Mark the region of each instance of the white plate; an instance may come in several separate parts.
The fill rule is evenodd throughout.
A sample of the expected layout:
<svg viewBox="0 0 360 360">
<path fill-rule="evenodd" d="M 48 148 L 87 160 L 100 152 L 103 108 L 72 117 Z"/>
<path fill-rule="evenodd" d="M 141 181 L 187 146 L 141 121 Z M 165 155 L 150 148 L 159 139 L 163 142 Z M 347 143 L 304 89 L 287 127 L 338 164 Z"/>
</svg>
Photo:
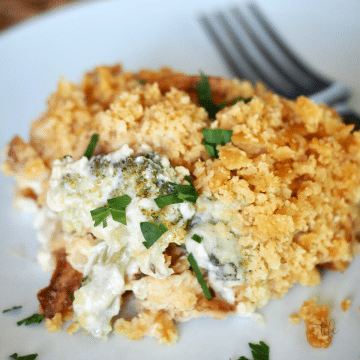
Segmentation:
<svg viewBox="0 0 360 360">
<path fill-rule="evenodd" d="M 179 325 L 180 341 L 171 347 L 157 345 L 153 339 L 136 342 L 113 336 L 106 342 L 77 333 L 70 337 L 65 333 L 49 334 L 43 325 L 17 326 L 16 322 L 37 311 L 36 291 L 48 284 L 50 274 L 44 274 L 37 263 L 13 255 L 23 246 L 29 259 L 35 259 L 38 246 L 31 216 L 14 211 L 11 205 L 12 187 L 13 181 L 0 174 L 0 214 L 1 218 L 0 237 L 0 310 L 23 304 L 23 309 L 0 315 L 0 358 L 5 359 L 15 351 L 20 355 L 38 352 L 38 360 L 77 359 L 158 359 L 234 360 L 243 355 L 251 358 L 248 342 L 258 343 L 261 339 L 270 346 L 271 359 L 360 359 L 360 317 L 358 310 L 360 303 L 360 258 L 356 259 L 344 274 L 328 273 L 321 284 L 314 288 L 294 287 L 284 299 L 271 301 L 260 311 L 267 319 L 266 325 L 260 328 L 253 319 L 233 317 L 223 321 L 206 318 L 196 319 Z M 166 64 L 178 70 L 195 73 L 201 70 L 208 74 L 230 76 L 219 56 L 203 33 L 195 19 L 199 12 L 217 9 L 226 6 L 215 0 L 147 1 L 146 0 L 83 2 L 55 10 L 44 16 L 37 17 L 0 34 L 0 149 L 17 133 L 28 140 L 29 125 L 45 108 L 45 100 L 54 89 L 61 74 L 77 82 L 83 73 L 99 64 L 123 63 L 125 69 L 136 70 L 142 67 L 157 68 Z M 360 112 L 360 29 L 359 24 L 360 2 L 356 0 L 344 2 L 333 0 L 257 0 L 260 6 L 295 50 L 299 53 L 319 71 L 348 85 L 354 94 L 351 105 Z M 331 305 L 337 332 L 329 349 L 313 349 L 306 342 L 304 325 L 292 326 L 287 321 L 288 316 L 299 309 L 303 301 L 315 296 L 323 303 Z M 340 302 L 349 296 L 354 301 L 351 309 L 344 314 L 340 309 Z"/>
</svg>

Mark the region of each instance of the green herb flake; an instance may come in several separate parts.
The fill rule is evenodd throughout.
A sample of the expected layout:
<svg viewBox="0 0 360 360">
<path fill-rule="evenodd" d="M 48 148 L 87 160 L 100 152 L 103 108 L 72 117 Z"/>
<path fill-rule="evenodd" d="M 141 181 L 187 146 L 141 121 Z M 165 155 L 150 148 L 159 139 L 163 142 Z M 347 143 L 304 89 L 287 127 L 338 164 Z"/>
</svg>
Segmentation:
<svg viewBox="0 0 360 360">
<path fill-rule="evenodd" d="M 110 212 L 110 210 L 108 206 L 104 206 L 90 211 L 92 218 L 94 222 L 94 227 L 98 226 L 100 223 L 104 223 L 103 224 L 104 229 L 107 225 L 106 219 Z"/>
<path fill-rule="evenodd" d="M 87 276 L 83 278 L 79 287 L 79 289 L 83 286 L 84 282 L 88 279 L 88 276 Z"/>
<path fill-rule="evenodd" d="M 244 101 L 242 102 L 247 103 L 249 102 L 253 99 L 251 98 L 246 99 L 240 96 L 241 97 L 236 98 L 231 102 L 232 104 L 233 105 L 240 101 Z"/>
<path fill-rule="evenodd" d="M 200 106 L 204 108 L 208 114 L 209 117 L 214 119 L 217 112 L 222 109 L 225 105 L 224 106 L 220 105 L 220 106 L 215 104 L 212 99 L 211 89 L 210 86 L 209 81 L 207 76 L 202 73 L 200 74 L 201 78 L 200 82 L 197 84 L 196 88 L 200 105 Z"/>
<path fill-rule="evenodd" d="M 195 188 L 191 185 L 184 185 L 180 184 L 176 186 L 176 189 L 178 193 L 178 197 L 183 200 L 193 203 L 196 203 L 196 201 L 199 196 L 199 194 L 197 193 Z"/>
<path fill-rule="evenodd" d="M 196 234 L 195 234 L 190 238 L 192 239 L 200 244 L 202 241 L 203 239 L 204 238 Z"/>
<path fill-rule="evenodd" d="M 18 360 L 34 360 L 36 359 L 38 355 L 37 353 L 33 354 L 31 354 L 23 356 L 19 356 L 17 355 L 19 354 L 15 353 L 11 355 L 10 354 L 10 358 Z"/>
<path fill-rule="evenodd" d="M 95 209 L 90 211 L 95 227 L 102 223 L 104 228 L 107 226 L 106 218 L 110 213 L 113 219 L 113 220 L 121 223 L 126 225 L 126 206 L 130 204 L 131 200 L 131 197 L 127 195 L 123 195 L 108 200 L 108 205 Z"/>
<path fill-rule="evenodd" d="M 68 291 L 68 294 L 71 301 L 72 303 L 75 299 L 73 295 L 72 295 L 70 291 Z"/>
<path fill-rule="evenodd" d="M 19 309 L 23 308 L 21 307 L 23 306 L 14 306 L 14 307 L 7 309 L 3 310 L 3 313 L 5 313 Z"/>
<path fill-rule="evenodd" d="M 249 343 L 249 347 L 250 346 L 253 358 L 253 360 L 269 360 L 269 346 L 263 342 L 261 341 L 257 344 Z M 249 360 L 247 357 L 243 356 L 242 356 L 237 360 Z"/>
<path fill-rule="evenodd" d="M 123 195 L 123 196 L 116 197 L 112 199 L 108 199 L 109 209 L 110 207 L 110 213 L 115 221 L 119 222 L 125 225 L 126 225 L 126 215 L 125 210 L 127 206 L 128 205 L 129 205 L 131 201 L 131 197 L 127 195 Z"/>
<path fill-rule="evenodd" d="M 19 326 L 23 324 L 28 325 L 35 323 L 40 324 L 45 317 L 45 315 L 39 314 L 33 314 L 33 315 L 29 317 L 18 322 L 17 323 L 18 327 Z"/>
<path fill-rule="evenodd" d="M 232 135 L 233 130 L 215 129 L 202 129 L 202 132 L 206 143 L 213 144 L 219 144 L 224 145 L 229 142 L 230 142 Z"/>
<path fill-rule="evenodd" d="M 190 202 L 195 204 L 197 199 L 199 196 L 192 181 L 190 176 L 186 176 L 185 178 L 191 185 L 178 184 L 174 183 L 168 183 L 173 186 L 175 191 L 174 193 L 158 197 L 154 199 L 159 208 L 172 204 L 181 203 L 185 201 Z"/>
<path fill-rule="evenodd" d="M 235 99 L 229 103 L 222 103 L 218 105 L 213 102 L 212 97 L 211 89 L 208 77 L 202 73 L 200 73 L 201 79 L 199 83 L 197 84 L 196 88 L 200 105 L 200 106 L 204 108 L 208 114 L 209 118 L 215 119 L 216 113 L 221 110 L 225 107 L 229 105 L 233 105 L 240 101 L 244 101 L 245 103 L 249 102 L 252 98 L 246 99 L 239 97 Z"/>
<path fill-rule="evenodd" d="M 79 287 L 79 290 L 84 284 L 84 283 L 88 278 L 88 276 L 87 276 L 83 278 Z"/>
<path fill-rule="evenodd" d="M 172 194 L 166 195 L 155 198 L 154 200 L 158 207 L 161 208 L 168 205 L 179 203 L 183 203 L 184 201 L 184 200 L 179 198 L 176 192 Z"/>
<path fill-rule="evenodd" d="M 206 298 L 206 299 L 211 300 L 212 298 L 212 296 L 204 278 L 196 261 L 192 253 L 190 253 L 187 258 L 187 259 L 195 274 L 197 278 L 197 279 L 201 286 L 203 291 Z"/>
<path fill-rule="evenodd" d="M 91 138 L 90 142 L 84 155 L 86 157 L 89 159 L 90 159 L 92 155 L 97 144 L 99 138 L 99 134 L 93 134 Z"/>
<path fill-rule="evenodd" d="M 214 145 L 206 144 L 205 142 L 203 143 L 210 156 L 213 158 L 218 158 L 218 150 L 216 149 L 216 145 Z"/>
<path fill-rule="evenodd" d="M 141 222 L 140 225 L 141 230 L 144 237 L 146 241 L 142 243 L 144 244 L 144 246 L 148 249 L 165 233 L 168 229 L 164 224 L 160 223 L 159 228 L 156 224 L 149 222 Z"/>
<path fill-rule="evenodd" d="M 190 176 L 188 174 L 185 178 L 190 184 L 194 189 L 195 187 Z"/>
<path fill-rule="evenodd" d="M 219 156 L 219 152 L 216 147 L 219 145 L 225 146 L 224 145 L 230 142 L 232 135 L 233 131 L 231 130 L 219 129 L 202 129 L 202 132 L 204 137 L 204 141 L 203 143 L 209 154 L 212 158 L 218 158 Z"/>
</svg>

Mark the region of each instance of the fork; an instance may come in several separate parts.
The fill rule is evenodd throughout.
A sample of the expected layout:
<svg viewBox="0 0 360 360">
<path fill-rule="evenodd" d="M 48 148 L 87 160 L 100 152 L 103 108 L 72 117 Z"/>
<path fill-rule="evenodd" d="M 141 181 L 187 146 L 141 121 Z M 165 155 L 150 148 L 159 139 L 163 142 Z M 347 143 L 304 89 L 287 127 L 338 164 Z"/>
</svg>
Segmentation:
<svg viewBox="0 0 360 360">
<path fill-rule="evenodd" d="M 335 108 L 343 118 L 345 123 L 355 123 L 355 129 L 360 129 L 360 117 L 354 111 L 350 110 L 346 104 L 351 95 L 350 90 L 340 83 L 333 81 L 321 76 L 314 71 L 301 59 L 293 51 L 281 38 L 262 12 L 255 3 L 248 3 L 242 11 L 238 8 L 233 8 L 230 13 L 220 12 L 213 15 L 201 15 L 199 20 L 205 31 L 220 53 L 231 71 L 236 77 L 245 78 L 253 82 L 261 81 L 268 87 L 278 94 L 290 99 L 295 99 L 301 95 L 305 95 L 317 103 L 324 103 Z"/>
</svg>

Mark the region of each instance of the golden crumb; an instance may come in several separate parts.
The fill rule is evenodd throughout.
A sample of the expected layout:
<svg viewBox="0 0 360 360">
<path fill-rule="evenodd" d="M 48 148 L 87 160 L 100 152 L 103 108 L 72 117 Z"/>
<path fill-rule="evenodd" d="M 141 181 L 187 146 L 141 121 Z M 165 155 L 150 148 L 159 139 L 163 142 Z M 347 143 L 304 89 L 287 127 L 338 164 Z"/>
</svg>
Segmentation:
<svg viewBox="0 0 360 360">
<path fill-rule="evenodd" d="M 306 328 L 306 334 L 307 340 L 310 345 L 315 348 L 328 348 L 330 345 L 335 331 L 334 326 L 334 322 L 331 320 L 329 320 L 330 308 L 324 305 L 317 305 L 315 299 L 304 302 L 299 311 L 299 317 L 305 322 Z"/>
<path fill-rule="evenodd" d="M 159 344 L 173 345 L 178 339 L 178 333 L 171 316 L 165 312 L 153 312 L 146 310 L 130 320 L 120 319 L 115 321 L 114 328 L 114 333 L 119 336 L 122 335 L 134 340 L 141 340 L 145 334 L 146 335 L 157 338 Z"/>
<path fill-rule="evenodd" d="M 63 324 L 62 317 L 61 313 L 56 313 L 54 317 L 50 319 L 50 318 L 45 319 L 45 325 L 49 333 L 50 332 L 60 332 Z"/>
<path fill-rule="evenodd" d="M 350 299 L 346 299 L 342 301 L 341 304 L 341 308 L 344 312 L 350 309 L 352 301 Z"/>
<path fill-rule="evenodd" d="M 172 276 L 166 279 L 158 279 L 150 277 L 145 277 L 140 280 L 142 286 L 146 291 L 147 296 L 143 300 L 141 304 L 143 308 L 158 312 L 165 311 L 174 319 L 181 321 L 185 321 L 190 318 L 194 318 L 206 315 L 218 319 L 222 319 L 234 313 L 236 309 L 234 305 L 230 304 L 218 297 L 214 298 L 210 301 L 205 299 L 202 289 L 195 275 L 190 270 L 186 270 L 180 274 Z"/>
<path fill-rule="evenodd" d="M 72 323 L 66 330 L 69 336 L 70 336 L 74 333 L 80 330 L 80 324 L 76 322 L 74 323 Z"/>
<path fill-rule="evenodd" d="M 293 325 L 297 325 L 299 324 L 301 319 L 298 314 L 291 314 L 288 319 L 289 322 Z"/>
</svg>

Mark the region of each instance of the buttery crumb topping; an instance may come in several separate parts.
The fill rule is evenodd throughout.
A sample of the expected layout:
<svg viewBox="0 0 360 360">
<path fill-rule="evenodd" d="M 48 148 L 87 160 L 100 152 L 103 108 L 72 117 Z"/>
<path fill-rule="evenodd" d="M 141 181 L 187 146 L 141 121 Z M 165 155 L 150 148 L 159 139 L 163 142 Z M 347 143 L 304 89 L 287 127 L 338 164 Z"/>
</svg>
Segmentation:
<svg viewBox="0 0 360 360">
<path fill-rule="evenodd" d="M 126 72 L 118 65 L 112 67 L 101 66 L 85 75 L 80 85 L 61 79 L 57 91 L 49 97 L 47 110 L 32 124 L 29 143 L 17 136 L 6 146 L 3 172 L 16 178 L 15 203 L 36 210 L 41 248 L 39 259 L 44 268 L 52 271 L 56 265 L 56 254 L 65 249 L 69 266 L 90 278 L 76 291 L 74 303 L 67 300 L 65 308 L 59 308 L 55 300 L 47 304 L 53 315 L 73 307 L 77 317 L 69 333 L 81 327 L 98 336 L 104 336 L 114 328 L 116 334 L 139 340 L 145 335 L 157 337 L 161 343 L 174 343 L 177 339 L 176 322 L 205 315 L 220 319 L 232 314 L 250 314 L 273 298 L 281 298 L 296 283 L 313 286 L 320 282 L 319 267 L 344 271 L 359 251 L 360 153 L 360 133 L 352 131 L 354 126 L 343 124 L 335 110 L 322 104 L 317 105 L 303 96 L 292 102 L 267 90 L 260 84 L 254 87 L 246 81 L 209 78 L 214 104 L 226 103 L 213 120 L 199 103 L 195 88 L 202 77 L 184 75 L 165 68 L 158 71 L 142 70 L 137 73 Z M 127 225 L 115 223 L 109 215 L 107 227 L 95 227 L 89 211 L 105 205 L 108 198 L 126 194 L 133 199 L 126 208 Z M 164 185 L 168 181 L 180 184 L 188 184 L 184 179 L 189 173 L 199 196 L 195 204 L 186 202 L 187 210 L 182 210 L 183 203 L 158 208 L 154 199 L 175 190 Z M 150 220 L 160 227 L 159 217 L 169 231 L 170 237 L 145 249 L 141 231 L 132 224 Z M 211 145 L 218 158 L 211 158 L 204 144 L 203 128 L 231 131 L 231 139 L 222 145 Z M 114 324 L 110 321 L 118 312 L 125 292 L 132 292 L 139 304 L 139 314 L 131 319 L 118 319 Z M 193 254 L 213 295 L 212 301 L 205 298 L 202 289 L 186 259 L 189 253 Z M 99 134 L 99 141 L 90 160 L 82 156 L 93 134 Z M 87 300 L 101 292 L 106 300 L 100 312 L 94 313 L 95 303 Z M 52 284 L 59 300 L 64 289 L 56 286 L 60 283 L 55 276 Z M 143 146 L 148 147 L 150 155 L 137 160 Z M 65 282 L 68 270 L 57 275 Z M 57 319 L 51 323 L 51 328 L 57 328 Z M 201 237 L 201 242 L 194 241 L 194 235 Z M 251 100 L 234 102 L 239 97 Z M 155 173 L 169 177 L 162 180 Z M 95 324 L 101 317 L 101 327 Z M 168 176 L 163 171 L 174 172 Z"/>
</svg>

